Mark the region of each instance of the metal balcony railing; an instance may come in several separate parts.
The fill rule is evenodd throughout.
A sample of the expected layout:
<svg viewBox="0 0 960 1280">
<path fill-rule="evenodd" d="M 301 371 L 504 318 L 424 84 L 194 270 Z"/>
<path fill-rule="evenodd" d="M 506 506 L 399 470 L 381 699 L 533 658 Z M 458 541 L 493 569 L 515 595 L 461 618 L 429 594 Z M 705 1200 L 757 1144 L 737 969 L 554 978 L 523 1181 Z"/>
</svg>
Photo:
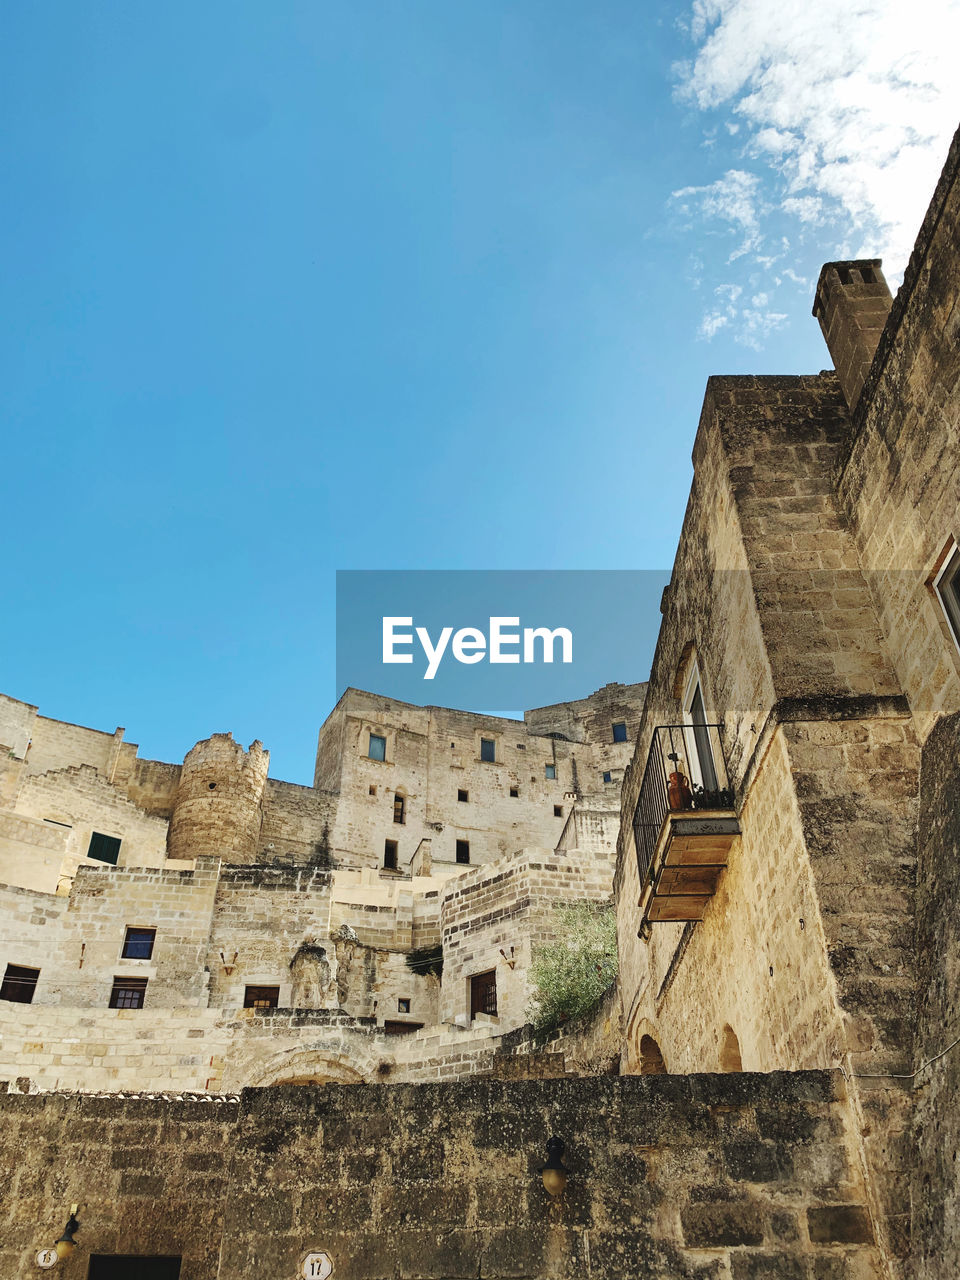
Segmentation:
<svg viewBox="0 0 960 1280">
<path fill-rule="evenodd" d="M 664 825 L 669 814 L 734 810 L 734 795 L 730 784 L 722 742 L 723 724 L 675 724 L 658 726 L 654 729 L 633 821 L 633 825 L 641 887 L 645 887 L 654 874 L 653 861 Z"/>
</svg>

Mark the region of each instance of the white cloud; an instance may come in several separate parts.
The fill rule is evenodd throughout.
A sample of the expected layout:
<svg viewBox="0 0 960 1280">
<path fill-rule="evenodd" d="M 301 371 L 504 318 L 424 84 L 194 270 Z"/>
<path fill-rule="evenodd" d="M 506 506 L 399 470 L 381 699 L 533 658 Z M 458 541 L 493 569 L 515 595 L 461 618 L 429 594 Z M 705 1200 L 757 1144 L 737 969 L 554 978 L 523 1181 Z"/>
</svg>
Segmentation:
<svg viewBox="0 0 960 1280">
<path fill-rule="evenodd" d="M 706 186 L 689 186 L 673 192 L 671 197 L 685 214 L 691 213 L 691 205 L 695 205 L 705 218 L 724 221 L 742 233 L 742 242 L 731 253 L 729 262 L 758 247 L 760 241 L 759 218 L 762 208 L 759 197 L 760 180 L 756 175 L 740 170 L 729 170 L 721 178 Z"/>
<path fill-rule="evenodd" d="M 882 256 L 888 280 L 895 286 L 901 275 L 960 116 L 960 78 L 955 67 L 960 41 L 960 0 L 807 0 L 801 5 L 778 5 L 769 0 L 694 0 L 688 31 L 697 49 L 692 60 L 677 67 L 679 95 L 702 111 L 722 113 L 728 134 L 737 129 L 745 165 L 708 184 L 683 188 L 673 197 L 710 221 L 725 220 L 741 242 L 729 261 L 747 253 L 769 264 L 785 256 L 785 249 L 771 253 L 766 244 L 772 211 L 818 230 L 824 256 Z M 760 310 L 751 321 L 755 339 L 779 314 Z M 710 122 L 712 137 L 719 123 L 714 116 Z"/>
</svg>

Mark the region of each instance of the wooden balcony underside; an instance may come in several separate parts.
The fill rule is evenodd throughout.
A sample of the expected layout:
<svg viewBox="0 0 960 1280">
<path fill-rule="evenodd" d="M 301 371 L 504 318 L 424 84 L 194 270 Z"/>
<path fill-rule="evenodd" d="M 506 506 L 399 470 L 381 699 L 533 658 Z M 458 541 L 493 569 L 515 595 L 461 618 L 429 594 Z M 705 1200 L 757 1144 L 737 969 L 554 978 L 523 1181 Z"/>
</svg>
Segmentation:
<svg viewBox="0 0 960 1280">
<path fill-rule="evenodd" d="M 729 849 L 741 830 L 734 811 L 700 811 L 695 815 L 685 812 L 667 814 L 657 845 L 653 876 L 641 903 L 647 921 L 656 922 L 701 920 L 710 898 L 716 893 L 721 872 L 727 864 Z"/>
</svg>

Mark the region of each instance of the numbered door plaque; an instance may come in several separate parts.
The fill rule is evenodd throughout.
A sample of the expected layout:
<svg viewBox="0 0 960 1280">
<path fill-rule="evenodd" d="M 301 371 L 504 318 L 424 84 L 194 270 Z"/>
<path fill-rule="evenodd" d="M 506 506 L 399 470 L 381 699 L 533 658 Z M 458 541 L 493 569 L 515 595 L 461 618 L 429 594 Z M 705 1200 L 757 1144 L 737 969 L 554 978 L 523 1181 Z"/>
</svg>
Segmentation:
<svg viewBox="0 0 960 1280">
<path fill-rule="evenodd" d="M 58 1263 L 58 1256 L 56 1250 L 52 1248 L 47 1248 L 39 1251 L 36 1257 L 36 1265 L 43 1269 L 53 1268 Z"/>
<path fill-rule="evenodd" d="M 327 1253 L 320 1251 L 307 1254 L 302 1264 L 301 1275 L 305 1280 L 328 1280 L 334 1270 L 332 1261 Z"/>
</svg>

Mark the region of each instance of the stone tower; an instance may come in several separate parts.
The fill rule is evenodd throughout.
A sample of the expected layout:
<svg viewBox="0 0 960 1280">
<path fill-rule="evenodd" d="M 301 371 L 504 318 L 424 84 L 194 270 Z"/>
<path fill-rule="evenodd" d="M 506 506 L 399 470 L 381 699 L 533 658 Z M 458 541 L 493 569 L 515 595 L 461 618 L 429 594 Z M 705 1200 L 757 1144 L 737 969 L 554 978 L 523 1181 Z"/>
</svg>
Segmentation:
<svg viewBox="0 0 960 1280">
<path fill-rule="evenodd" d="M 228 733 L 214 735 L 197 743 L 185 757 L 168 835 L 167 850 L 169 858 L 193 858 L 203 855 L 217 856 L 229 862 L 251 862 L 255 859 L 262 821 L 262 802 L 270 755 L 259 741 L 254 741 L 246 752 Z"/>
</svg>

